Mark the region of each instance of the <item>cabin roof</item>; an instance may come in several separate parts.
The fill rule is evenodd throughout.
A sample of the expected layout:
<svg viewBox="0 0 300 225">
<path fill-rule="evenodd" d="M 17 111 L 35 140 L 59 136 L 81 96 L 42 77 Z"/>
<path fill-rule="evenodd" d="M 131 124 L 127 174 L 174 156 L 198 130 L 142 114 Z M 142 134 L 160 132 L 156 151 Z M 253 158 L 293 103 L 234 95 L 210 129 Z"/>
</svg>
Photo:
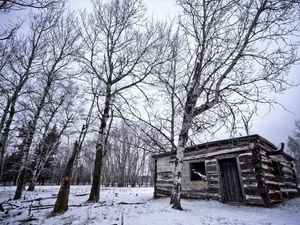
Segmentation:
<svg viewBox="0 0 300 225">
<path fill-rule="evenodd" d="M 277 147 L 272 143 L 260 135 L 255 134 L 253 135 L 245 136 L 241 137 L 226 139 L 209 142 L 191 146 L 185 148 L 185 152 L 200 151 L 198 150 L 210 148 L 227 145 L 248 145 L 249 143 L 258 142 L 263 143 L 263 144 L 268 146 L 270 150 L 275 152 L 274 153 L 278 154 L 280 153 L 286 156 L 289 160 L 293 160 L 293 158 L 282 150 L 280 151 L 276 151 Z M 169 151 L 171 152 L 167 152 L 156 154 L 152 156 L 153 158 L 157 158 L 165 156 L 174 155 L 176 154 L 176 151 Z"/>
</svg>

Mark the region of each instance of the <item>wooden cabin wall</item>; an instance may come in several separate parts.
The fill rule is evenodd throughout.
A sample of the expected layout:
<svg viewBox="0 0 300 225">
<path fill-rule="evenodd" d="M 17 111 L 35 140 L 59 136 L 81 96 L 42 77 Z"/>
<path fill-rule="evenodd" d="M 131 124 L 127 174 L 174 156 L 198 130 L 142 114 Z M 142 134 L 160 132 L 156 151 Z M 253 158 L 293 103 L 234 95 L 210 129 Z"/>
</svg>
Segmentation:
<svg viewBox="0 0 300 225">
<path fill-rule="evenodd" d="M 206 185 L 206 181 L 202 180 L 196 181 L 191 181 L 190 176 L 191 178 L 190 163 L 195 163 L 200 161 L 198 160 L 190 160 L 188 161 L 183 161 L 182 174 L 182 196 L 186 198 L 200 198 L 198 199 L 206 198 L 206 189 L 207 189 Z"/>
<path fill-rule="evenodd" d="M 174 167 L 174 163 L 171 163 L 170 160 L 170 156 L 163 156 L 165 157 L 160 157 L 156 159 L 156 166 L 157 170 L 156 179 L 155 183 L 156 183 L 155 191 L 154 196 L 156 197 L 163 196 L 167 196 L 171 194 L 173 181 Z"/>
<path fill-rule="evenodd" d="M 297 180 L 295 172 L 293 168 L 293 163 L 287 159 L 284 155 L 280 154 L 274 155 L 269 155 L 267 151 L 265 150 L 265 146 L 259 145 L 259 156 L 261 160 L 261 174 L 260 178 L 262 181 L 264 187 L 261 191 L 261 195 L 263 198 L 267 206 L 271 206 L 278 203 L 283 202 L 286 198 L 291 198 L 299 194 Z M 277 175 L 274 166 L 273 161 L 280 163 L 282 170 L 282 175 Z"/>
<path fill-rule="evenodd" d="M 252 142 L 236 147 L 226 149 L 222 145 L 220 149 L 214 148 L 212 152 L 209 148 L 196 151 L 185 152 L 183 165 L 182 196 L 184 198 L 212 199 L 221 200 L 221 187 L 218 160 L 226 158 L 236 158 L 239 172 L 242 194 L 244 199 L 244 203 L 251 205 L 271 206 L 299 194 L 298 184 L 292 162 L 284 155 L 280 154 L 276 155 L 269 155 L 267 147 L 259 143 Z M 156 175 L 155 196 L 168 196 L 171 194 L 173 178 L 174 162 L 174 155 L 155 158 L 157 171 Z M 205 170 L 208 181 L 191 181 L 190 177 L 190 163 L 198 162 L 205 161 Z M 280 162 L 282 166 L 282 171 L 283 175 L 281 180 L 275 175 L 272 161 Z"/>
<path fill-rule="evenodd" d="M 241 173 L 241 182 L 243 186 L 245 198 L 245 203 L 251 205 L 263 205 L 265 204 L 263 199 L 258 189 L 259 184 L 258 183 L 257 177 L 260 177 L 259 173 L 261 166 L 261 165 L 257 159 L 256 161 L 257 154 L 253 153 L 249 148 L 249 151 L 244 153 L 239 154 L 239 161 Z"/>
<path fill-rule="evenodd" d="M 198 181 L 191 181 L 190 178 L 191 176 L 190 171 L 190 163 L 200 162 L 198 161 L 200 160 L 185 160 L 183 163 L 183 174 L 182 193 L 182 197 L 187 198 L 207 199 L 211 199 L 220 200 L 219 179 L 218 169 L 217 164 L 217 160 L 215 159 L 211 159 L 213 160 L 205 160 L 205 167 L 207 179 L 207 181 L 202 180 Z M 204 161 L 204 159 L 203 159 L 199 161 Z"/>
<path fill-rule="evenodd" d="M 271 188 L 273 184 L 277 182 L 278 185 L 282 194 L 283 198 L 288 199 L 297 196 L 299 193 L 298 184 L 296 174 L 295 172 L 293 163 L 287 159 L 284 155 L 272 155 L 268 157 L 272 160 L 280 163 L 282 167 L 282 175 L 280 178 L 276 178 L 274 174 L 274 168 L 273 171 L 273 176 L 269 176 L 268 178 L 268 182 L 270 182 L 270 186 Z"/>
<path fill-rule="evenodd" d="M 208 159 L 210 160 L 206 160 L 206 167 L 207 185 L 207 191 L 209 198 L 217 200 L 219 200 L 221 199 L 220 188 L 220 181 L 219 176 L 218 163 L 217 159 Z"/>
</svg>

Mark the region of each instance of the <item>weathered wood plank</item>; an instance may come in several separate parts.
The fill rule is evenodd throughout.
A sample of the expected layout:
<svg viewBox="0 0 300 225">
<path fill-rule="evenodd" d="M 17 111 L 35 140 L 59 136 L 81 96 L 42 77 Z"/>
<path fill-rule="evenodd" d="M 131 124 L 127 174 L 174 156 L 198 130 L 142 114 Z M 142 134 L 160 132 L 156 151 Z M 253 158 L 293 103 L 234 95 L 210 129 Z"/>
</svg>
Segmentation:
<svg viewBox="0 0 300 225">
<path fill-rule="evenodd" d="M 198 154 L 197 151 L 193 152 L 185 153 L 184 156 L 184 161 L 191 160 L 199 159 L 201 158 L 203 159 L 220 155 L 224 155 L 224 154 L 242 152 L 251 150 L 250 149 L 250 147 L 248 145 L 246 146 L 237 147 L 229 149 L 223 148 L 225 149 L 219 149 L 215 150 L 209 149 L 207 153 L 200 152 Z"/>
<path fill-rule="evenodd" d="M 265 205 L 265 204 L 261 196 L 257 195 L 248 195 L 244 196 L 246 197 L 246 203 L 250 205 Z"/>
</svg>

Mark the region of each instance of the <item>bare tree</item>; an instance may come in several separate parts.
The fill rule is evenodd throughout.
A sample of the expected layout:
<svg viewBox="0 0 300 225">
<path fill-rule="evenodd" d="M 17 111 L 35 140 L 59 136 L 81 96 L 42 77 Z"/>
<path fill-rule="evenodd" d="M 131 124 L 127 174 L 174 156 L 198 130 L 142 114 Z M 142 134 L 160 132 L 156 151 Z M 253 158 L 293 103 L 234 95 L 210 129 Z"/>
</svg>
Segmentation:
<svg viewBox="0 0 300 225">
<path fill-rule="evenodd" d="M 86 54 L 80 59 L 84 66 L 84 72 L 96 78 L 97 82 L 93 89 L 97 95 L 97 101 L 99 112 L 101 115 L 98 142 L 96 148 L 96 155 L 94 167 L 92 187 L 88 201 L 95 202 L 99 201 L 101 169 L 103 154 L 105 154 L 104 144 L 107 133 L 107 123 L 110 116 L 110 112 L 116 103 L 116 99 L 129 99 L 123 95 L 129 89 L 135 88 L 139 90 L 137 85 L 143 82 L 158 66 L 164 62 L 164 56 L 167 48 L 163 45 L 165 25 L 149 23 L 145 21 L 145 10 L 141 0 L 135 0 L 123 1 L 115 0 L 108 3 L 103 3 L 100 1 L 93 1 L 94 12 L 87 19 L 83 18 L 83 24 L 82 35 L 86 49 Z"/>
<path fill-rule="evenodd" d="M 31 125 L 30 130 L 26 138 L 25 147 L 24 146 L 20 171 L 18 177 L 18 183 L 14 199 L 18 199 L 21 197 L 23 182 L 24 184 L 24 176 L 26 165 L 28 160 L 29 152 L 40 116 L 42 111 L 51 98 L 51 89 L 64 80 L 69 79 L 72 74 L 70 70 L 71 63 L 74 61 L 74 57 L 78 51 L 76 43 L 78 36 L 77 31 L 73 29 L 77 22 L 71 14 L 64 18 L 63 15 L 63 8 L 60 9 L 47 11 L 47 14 L 40 14 L 35 17 L 35 22 L 39 25 L 43 24 L 43 21 L 51 25 L 47 32 L 43 37 L 43 54 L 40 60 L 39 68 L 41 72 L 41 78 L 36 80 L 42 84 L 37 88 L 42 88 L 36 92 L 34 109 L 32 112 Z"/>
<path fill-rule="evenodd" d="M 66 113 L 66 117 L 64 123 L 63 121 L 62 127 L 57 130 L 56 123 L 50 131 L 50 125 L 53 121 L 53 119 L 58 110 L 61 106 L 64 98 L 62 98 L 58 105 L 55 107 L 51 113 L 49 120 L 46 122 L 43 135 L 35 151 L 33 162 L 32 176 L 29 183 L 28 191 L 34 191 L 36 182 L 40 174 L 43 170 L 46 164 L 50 161 L 52 156 L 56 153 L 61 141 L 61 137 L 65 132 L 69 124 L 73 122 L 73 112 L 69 113 Z M 69 91 L 63 94 L 69 95 L 70 93 Z M 74 98 L 71 99 L 74 100 Z"/>
<path fill-rule="evenodd" d="M 115 186 L 116 183 L 118 187 L 128 186 L 129 184 L 132 188 L 138 184 L 141 185 L 143 184 L 143 177 L 146 171 L 148 157 L 153 150 L 147 141 L 144 132 L 135 124 L 129 124 L 123 121 L 115 127 L 114 126 L 110 133 L 108 143 L 106 147 L 110 149 L 104 157 L 103 168 L 103 174 L 102 176 L 104 185 L 110 185 Z"/>
<path fill-rule="evenodd" d="M 168 43 L 168 47 L 170 50 L 170 56 L 168 61 L 162 65 L 157 76 L 149 83 L 151 90 L 146 99 L 147 103 L 141 111 L 139 107 L 129 107 L 130 113 L 132 115 L 144 124 L 149 127 L 145 130 L 143 126 L 139 128 L 156 144 L 159 151 L 166 152 L 171 150 L 174 151 L 176 150 L 175 136 L 177 135 L 179 130 L 178 121 L 183 105 L 182 100 L 185 93 L 184 83 L 186 76 L 185 63 L 182 39 L 177 29 L 174 34 L 170 31 Z M 157 135 L 161 137 L 159 139 Z"/>
<path fill-rule="evenodd" d="M 212 0 L 197 1 L 191 0 L 178 0 L 179 5 L 184 9 L 180 22 L 182 30 L 187 37 L 194 61 L 193 66 L 190 71 L 191 76 L 187 86 L 187 93 L 183 113 L 182 125 L 179 134 L 175 164 L 175 176 L 171 198 L 172 208 L 181 209 L 180 197 L 181 183 L 182 179 L 181 175 L 184 151 L 189 135 L 189 131 L 196 119 L 203 121 L 207 115 L 229 121 L 229 117 L 245 106 L 253 105 L 261 103 L 271 104 L 275 101 L 270 97 L 270 93 L 284 91 L 289 85 L 286 78 L 290 67 L 297 61 L 296 52 L 297 46 L 290 37 L 299 31 L 299 24 L 298 20 L 299 6 L 296 1 L 288 1 L 266 0 L 260 1 L 252 0 L 246 1 L 226 0 L 222 1 Z M 232 117 L 231 123 L 236 123 L 235 116 Z"/>
<path fill-rule="evenodd" d="M 8 45 L 9 53 L 8 64 L 0 72 L 1 79 L 6 86 L 6 92 L 5 90 L 6 98 L 5 107 L 2 115 L 0 129 L 0 166 L 2 167 L 5 150 L 11 127 L 16 111 L 17 102 L 24 89 L 29 79 L 33 78 L 37 73 L 38 62 L 41 58 L 43 54 L 43 49 L 44 45 L 42 40 L 46 32 L 53 27 L 53 18 L 49 15 L 42 19 L 40 15 L 40 20 L 35 20 L 32 16 L 29 25 L 29 35 L 24 38 L 18 38 L 14 36 L 9 39 L 9 47 Z"/>
<path fill-rule="evenodd" d="M 85 124 L 83 125 L 78 138 L 74 143 L 73 149 L 72 150 L 72 154 L 68 161 L 65 169 L 64 172 L 60 188 L 55 204 L 52 214 L 54 215 L 60 213 L 62 213 L 68 210 L 68 203 L 70 188 L 72 180 L 72 176 L 73 172 L 74 164 L 78 156 L 78 155 L 82 149 L 82 146 L 84 142 L 86 136 L 88 132 L 89 127 L 91 123 L 92 114 L 95 101 L 95 98 L 94 98 L 91 105 L 90 109 L 86 117 Z"/>
<path fill-rule="evenodd" d="M 59 3 L 63 2 L 62 1 L 54 0 L 42 0 L 44 1 L 38 0 L 1 0 L 0 3 L 0 13 L 1 11 L 16 10 L 26 8 L 38 8 L 36 9 L 47 8 L 52 7 Z"/>
<path fill-rule="evenodd" d="M 289 149 L 293 152 L 295 160 L 295 168 L 297 172 L 298 180 L 300 180 L 299 177 L 300 179 L 300 121 L 299 119 L 295 121 L 295 128 L 292 136 L 288 136 L 288 145 Z"/>
</svg>

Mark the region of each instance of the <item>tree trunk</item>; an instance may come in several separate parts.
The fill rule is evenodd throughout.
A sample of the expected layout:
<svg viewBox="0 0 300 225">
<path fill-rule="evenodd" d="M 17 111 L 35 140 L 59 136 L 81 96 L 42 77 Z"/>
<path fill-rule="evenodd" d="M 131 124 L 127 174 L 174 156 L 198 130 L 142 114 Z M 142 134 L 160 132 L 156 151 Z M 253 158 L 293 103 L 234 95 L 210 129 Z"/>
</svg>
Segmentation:
<svg viewBox="0 0 300 225">
<path fill-rule="evenodd" d="M 200 71 L 201 65 L 197 60 L 194 73 L 190 88 L 187 94 L 186 102 L 184 108 L 184 112 L 181 131 L 180 129 L 178 144 L 176 151 L 176 155 L 174 173 L 173 187 L 172 190 L 170 203 L 174 209 L 182 210 L 180 199 L 181 192 L 182 172 L 182 167 L 184 155 L 184 151 L 186 144 L 188 140 L 188 133 L 193 121 L 194 116 L 194 110 L 201 90 L 199 86 L 199 81 L 201 73 Z"/>
<path fill-rule="evenodd" d="M 75 141 L 72 153 L 72 155 L 69 160 L 65 169 L 63 177 L 60 188 L 55 204 L 54 208 L 52 213 L 54 214 L 63 213 L 68 210 L 68 203 L 70 188 L 72 180 L 72 176 L 74 165 L 74 163 L 77 157 L 79 150 L 78 143 L 79 142 Z"/>
<path fill-rule="evenodd" d="M 170 203 L 174 209 L 182 210 L 181 203 L 181 193 L 182 173 L 182 169 L 184 153 L 185 146 L 188 139 L 188 132 L 184 132 L 179 135 L 178 147 L 177 148 L 175 163 L 174 175 L 174 179 L 171 197 Z"/>
<path fill-rule="evenodd" d="M 93 174 L 92 185 L 89 197 L 88 202 L 94 202 L 94 203 L 99 201 L 100 191 L 101 170 L 102 162 L 103 150 L 103 146 L 99 144 L 98 143 L 96 150 L 96 156 L 94 166 L 94 170 Z"/>
<path fill-rule="evenodd" d="M 8 113 L 8 118 L 5 123 L 5 125 L 3 124 L 0 125 L 2 126 L 4 125 L 2 135 L 1 132 L 2 130 L 0 130 L 0 135 L 1 133 L 0 140 L 0 178 L 2 174 L 4 157 L 6 147 L 12 121 L 15 114 L 15 105 L 17 100 L 17 96 L 13 96 L 13 98 L 10 104 L 9 115 Z M 6 118 L 2 118 L 1 123 L 4 122 Z M 3 117 L 7 117 L 7 115 L 3 115 Z M 3 119 L 4 121 L 2 121 Z"/>
<path fill-rule="evenodd" d="M 99 201 L 100 191 L 101 171 L 103 156 L 105 154 L 106 150 L 104 149 L 105 145 L 106 136 L 107 134 L 105 133 L 109 116 L 111 97 L 111 85 L 107 84 L 106 92 L 105 105 L 104 110 L 102 115 L 100 129 L 98 142 L 96 146 L 96 155 L 94 165 L 93 177 L 92 181 L 92 185 L 89 197 L 88 202 L 94 202 L 94 203 Z"/>
<path fill-rule="evenodd" d="M 37 179 L 38 176 L 36 175 L 36 171 L 33 171 L 33 174 L 31 179 L 29 183 L 29 185 L 27 191 L 34 191 L 35 190 L 35 186 Z"/>
<path fill-rule="evenodd" d="M 47 97 L 52 83 L 52 79 L 50 77 L 45 88 L 40 102 L 35 113 L 32 123 L 28 128 L 29 130 L 29 134 L 26 138 L 24 145 L 23 155 L 17 183 L 17 187 L 16 192 L 14 198 L 14 200 L 20 199 L 21 197 L 22 192 L 22 188 L 24 181 L 25 176 L 21 175 L 25 173 L 25 171 L 27 164 L 29 152 L 33 139 L 33 137 L 35 133 L 36 127 L 41 111 L 43 108 L 45 104 L 46 97 Z"/>
<path fill-rule="evenodd" d="M 20 199 L 22 195 L 23 187 L 23 185 L 25 177 L 25 169 L 23 169 L 19 172 L 16 183 L 17 186 L 15 194 L 13 199 L 16 200 L 16 199 Z"/>
</svg>

